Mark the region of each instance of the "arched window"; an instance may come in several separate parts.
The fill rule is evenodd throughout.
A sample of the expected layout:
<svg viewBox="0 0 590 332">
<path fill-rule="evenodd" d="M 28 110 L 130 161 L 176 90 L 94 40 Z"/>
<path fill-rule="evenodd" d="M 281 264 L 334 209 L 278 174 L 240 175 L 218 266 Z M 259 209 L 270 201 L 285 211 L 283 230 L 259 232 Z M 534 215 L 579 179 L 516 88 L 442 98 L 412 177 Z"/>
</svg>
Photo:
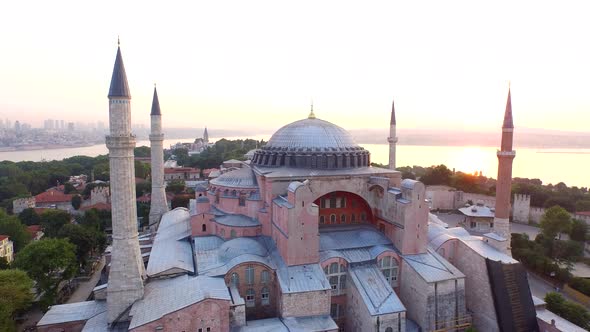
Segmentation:
<svg viewBox="0 0 590 332">
<path fill-rule="evenodd" d="M 206 232 L 206 224 L 202 224 L 202 232 Z"/>
<path fill-rule="evenodd" d="M 231 238 L 235 238 L 237 236 L 236 231 L 232 229 L 230 232 L 230 236 Z"/>
<path fill-rule="evenodd" d="M 387 327 L 385 330 L 385 332 L 393 332 L 393 328 L 391 327 Z"/>
<path fill-rule="evenodd" d="M 269 295 L 269 288 L 267 287 L 263 287 L 261 291 L 261 301 L 262 305 L 268 305 L 270 304 Z"/>
<path fill-rule="evenodd" d="M 324 224 L 325 222 L 325 218 L 322 214 L 319 218 L 319 222 L 320 224 Z"/>
<path fill-rule="evenodd" d="M 268 270 L 263 270 L 261 273 L 261 283 L 268 283 L 270 279 L 270 275 Z"/>
<path fill-rule="evenodd" d="M 246 194 L 244 193 L 240 193 L 238 200 L 239 204 L 239 206 L 245 206 L 246 204 Z"/>
<path fill-rule="evenodd" d="M 351 221 L 351 223 L 356 223 L 356 215 L 354 214 L 352 214 L 350 219 Z"/>
<path fill-rule="evenodd" d="M 247 290 L 246 295 L 246 306 L 249 307 L 254 307 L 255 305 L 255 293 L 254 289 L 251 288 Z"/>
<path fill-rule="evenodd" d="M 362 211 L 364 212 L 361 212 L 361 218 L 360 216 L 361 222 L 366 222 L 367 220 L 366 212 Z"/>
<path fill-rule="evenodd" d="M 346 222 L 346 215 L 344 214 L 343 213 L 340 217 L 340 222 L 341 224 L 345 224 Z"/>
<path fill-rule="evenodd" d="M 398 283 L 398 265 L 397 260 L 389 256 L 379 259 L 378 264 L 382 272 L 390 284 L 391 284 L 392 288 L 397 287 Z"/>
<path fill-rule="evenodd" d="M 254 284 L 254 268 L 252 265 L 248 265 L 250 266 L 247 266 L 245 271 L 246 273 L 246 281 L 248 285 Z"/>
<path fill-rule="evenodd" d="M 239 275 L 235 272 L 231 274 L 231 284 L 237 287 L 239 284 Z"/>
<path fill-rule="evenodd" d="M 223 238 L 225 238 L 225 230 L 222 228 L 220 231 L 220 236 Z"/>
<path fill-rule="evenodd" d="M 218 190 L 215 194 L 215 203 L 218 204 L 220 200 L 220 193 Z"/>
<path fill-rule="evenodd" d="M 332 289 L 332 295 L 338 295 L 345 294 L 346 284 L 346 272 L 347 270 L 345 265 L 336 263 L 331 264 L 324 267 L 324 271 Z"/>
<path fill-rule="evenodd" d="M 336 222 L 336 216 L 335 214 L 331 214 L 330 217 L 330 222 L 331 224 L 335 224 Z"/>
<path fill-rule="evenodd" d="M 341 197 L 340 207 L 343 208 L 347 207 L 346 206 L 345 202 L 346 203 L 345 197 Z"/>
</svg>

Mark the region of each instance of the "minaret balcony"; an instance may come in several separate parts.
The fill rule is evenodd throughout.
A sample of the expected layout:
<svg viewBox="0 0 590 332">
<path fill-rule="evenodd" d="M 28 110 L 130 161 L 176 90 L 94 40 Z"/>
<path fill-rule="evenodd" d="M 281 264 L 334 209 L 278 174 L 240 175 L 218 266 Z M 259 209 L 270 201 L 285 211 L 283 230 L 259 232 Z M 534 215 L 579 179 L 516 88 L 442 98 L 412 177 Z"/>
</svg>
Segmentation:
<svg viewBox="0 0 590 332">
<path fill-rule="evenodd" d="M 156 141 L 160 140 L 160 141 L 164 140 L 164 134 L 150 134 L 149 136 L 149 140 L 152 141 Z"/>
<path fill-rule="evenodd" d="M 387 140 L 389 143 L 396 143 L 398 142 L 398 138 L 396 137 L 388 137 Z"/>
<path fill-rule="evenodd" d="M 112 149 L 131 149 L 135 148 L 136 144 L 136 139 L 134 135 L 122 136 L 114 136 L 108 135 L 110 136 L 106 136 L 106 144 L 107 148 Z"/>
<path fill-rule="evenodd" d="M 514 158 L 516 154 L 516 151 L 505 151 L 497 150 L 497 156 L 500 157 L 510 157 Z"/>
</svg>

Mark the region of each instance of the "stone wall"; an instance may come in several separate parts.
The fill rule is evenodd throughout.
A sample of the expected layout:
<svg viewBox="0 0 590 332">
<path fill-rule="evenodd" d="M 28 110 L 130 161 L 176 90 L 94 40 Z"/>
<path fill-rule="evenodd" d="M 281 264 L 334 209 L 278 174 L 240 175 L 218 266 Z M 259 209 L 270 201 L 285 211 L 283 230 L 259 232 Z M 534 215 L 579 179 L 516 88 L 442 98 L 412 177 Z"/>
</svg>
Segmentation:
<svg viewBox="0 0 590 332">
<path fill-rule="evenodd" d="M 320 290 L 322 291 L 317 291 L 297 293 L 293 293 L 281 294 L 279 314 L 282 317 L 288 317 L 292 316 L 295 317 L 306 316 L 323 315 L 330 314 L 331 294 L 329 290 Z"/>
<path fill-rule="evenodd" d="M 13 214 L 17 214 L 21 213 L 24 209 L 30 208 L 34 208 L 35 206 L 35 197 L 27 197 L 25 198 L 15 199 L 13 202 Z"/>
<path fill-rule="evenodd" d="M 212 299 L 207 299 L 197 303 L 168 314 L 157 320 L 129 330 L 129 331 L 140 332 L 167 331 L 198 331 L 199 329 L 206 332 L 208 327 L 211 331 L 229 331 L 230 301 L 226 300 Z"/>
<path fill-rule="evenodd" d="M 426 281 L 419 276 L 410 266 L 405 260 L 402 260 L 401 279 L 400 291 L 399 296 L 406 308 L 406 316 L 418 324 L 424 330 L 429 330 L 428 319 L 427 320 L 428 314 L 434 309 L 428 308 L 427 297 L 434 295 L 434 290 L 430 288 Z"/>
<path fill-rule="evenodd" d="M 515 194 L 513 198 L 512 210 L 513 222 L 528 224 L 530 219 L 530 196 L 528 195 Z"/>
</svg>

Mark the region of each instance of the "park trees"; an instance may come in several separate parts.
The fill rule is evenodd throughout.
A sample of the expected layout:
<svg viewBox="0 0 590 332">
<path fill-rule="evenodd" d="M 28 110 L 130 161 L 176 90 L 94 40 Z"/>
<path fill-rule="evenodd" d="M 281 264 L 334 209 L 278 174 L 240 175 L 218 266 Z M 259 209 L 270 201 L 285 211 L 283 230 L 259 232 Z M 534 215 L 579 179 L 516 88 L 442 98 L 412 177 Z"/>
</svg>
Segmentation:
<svg viewBox="0 0 590 332">
<path fill-rule="evenodd" d="M 38 241 L 32 242 L 20 251 L 16 256 L 14 266 L 25 271 L 32 279 L 36 281 L 38 289 L 42 295 L 40 303 L 44 307 L 54 303 L 57 295 L 58 287 L 59 283 L 64 280 L 68 280 L 75 275 L 78 269 L 74 245 L 64 239 L 58 239 L 48 238 Z"/>
<path fill-rule="evenodd" d="M 561 207 L 556 205 L 551 207 L 544 212 L 546 213 L 542 216 L 540 226 L 544 235 L 549 238 L 553 239 L 557 237 L 560 238 L 561 233 L 569 233 L 572 224 L 570 215 L 565 209 Z"/>
<path fill-rule="evenodd" d="M 65 211 L 52 209 L 46 211 L 41 214 L 41 224 L 46 237 L 57 237 L 60 230 L 63 226 L 70 223 L 71 217 L 69 213 Z"/>
<path fill-rule="evenodd" d="M 581 327 L 585 329 L 590 329 L 590 313 L 586 308 L 579 304 L 564 299 L 562 295 L 554 292 L 546 293 L 545 299 L 544 299 L 547 305 L 547 309 L 556 314 Z"/>
<path fill-rule="evenodd" d="M 33 208 L 27 208 L 22 211 L 18 216 L 19 220 L 24 224 L 28 226 L 33 225 L 39 225 L 41 221 L 40 217 Z"/>
<path fill-rule="evenodd" d="M 75 210 L 79 210 L 80 207 L 82 203 L 82 197 L 79 195 L 73 195 L 71 201 L 72 206 Z"/>
<path fill-rule="evenodd" d="M 8 235 L 10 239 L 14 244 L 14 249 L 16 253 L 23 248 L 30 241 L 31 237 L 26 228 L 16 216 L 12 216 L 7 214 L 4 210 L 0 209 L 0 234 Z"/>
<path fill-rule="evenodd" d="M 14 316 L 16 312 L 27 309 L 31 305 L 33 298 L 31 290 L 33 282 L 24 271 L 13 269 L 11 270 L 0 270 L 0 331 L 15 331 L 14 320 Z"/>
<path fill-rule="evenodd" d="M 441 165 L 429 167 L 426 171 L 424 175 L 418 179 L 426 185 L 450 185 L 451 181 L 452 171 L 447 168 L 446 166 L 441 164 Z"/>
</svg>

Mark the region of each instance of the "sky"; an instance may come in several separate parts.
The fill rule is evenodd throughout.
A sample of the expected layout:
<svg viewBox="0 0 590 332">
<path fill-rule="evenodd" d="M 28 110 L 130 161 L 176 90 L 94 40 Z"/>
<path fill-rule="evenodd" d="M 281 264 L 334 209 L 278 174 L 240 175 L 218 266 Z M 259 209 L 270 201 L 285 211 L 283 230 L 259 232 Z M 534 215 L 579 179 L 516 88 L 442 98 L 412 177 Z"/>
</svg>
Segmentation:
<svg viewBox="0 0 590 332">
<path fill-rule="evenodd" d="M 590 82 L 589 3 L 582 1 L 297 1 L 55 1 L 9 1 L 2 4 L 0 20 L 0 117 L 40 126 L 46 118 L 88 122 L 109 120 L 107 95 L 119 37 L 132 96 L 132 118 L 135 123 L 148 124 L 153 87 L 156 82 L 165 126 L 269 131 L 307 116 L 312 99 L 316 116 L 348 129 L 383 128 L 388 126 L 391 101 L 395 100 L 398 127 L 403 128 L 497 131 L 502 122 L 509 82 L 511 86 L 515 127 L 585 132 L 590 122 Z"/>
</svg>

